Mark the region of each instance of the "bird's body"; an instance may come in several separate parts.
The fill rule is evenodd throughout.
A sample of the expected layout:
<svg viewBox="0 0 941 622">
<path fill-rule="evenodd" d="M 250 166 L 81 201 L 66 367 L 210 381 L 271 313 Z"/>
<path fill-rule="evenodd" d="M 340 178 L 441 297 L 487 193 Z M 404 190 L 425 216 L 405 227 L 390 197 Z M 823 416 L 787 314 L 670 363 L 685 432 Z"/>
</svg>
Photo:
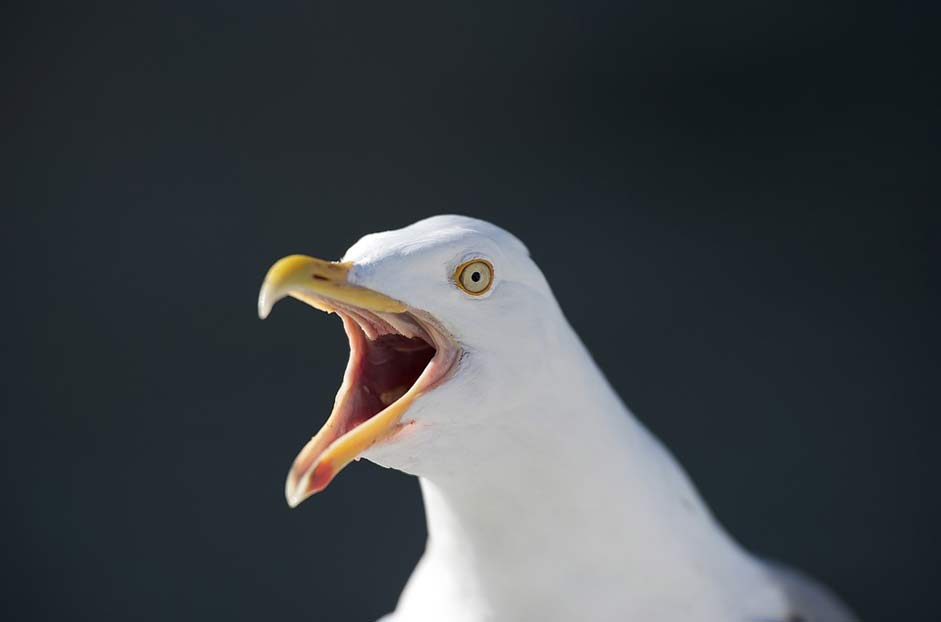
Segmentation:
<svg viewBox="0 0 941 622">
<path fill-rule="evenodd" d="M 625 407 L 566 320 L 544 278 L 520 242 L 501 229 L 479 220 L 451 216 L 431 218 L 401 230 L 366 236 L 343 257 L 352 267 L 348 282 L 407 303 L 410 313 L 435 321 L 459 351 L 448 378 L 414 398 L 395 433 L 365 445 L 360 453 L 375 462 L 419 476 L 429 530 L 427 549 L 387 622 L 575 621 L 714 622 L 849 622 L 855 618 L 825 590 L 789 571 L 779 569 L 749 555 L 718 526 L 677 461 Z M 494 282 L 485 296 L 466 295 L 447 278 L 468 259 L 485 258 Z M 619 320 L 599 301 L 599 320 L 611 324 L 613 339 L 620 334 Z M 450 288 L 423 290 L 414 280 L 440 280 L 443 274 Z M 376 311 L 374 321 L 396 323 L 392 314 Z"/>
</svg>

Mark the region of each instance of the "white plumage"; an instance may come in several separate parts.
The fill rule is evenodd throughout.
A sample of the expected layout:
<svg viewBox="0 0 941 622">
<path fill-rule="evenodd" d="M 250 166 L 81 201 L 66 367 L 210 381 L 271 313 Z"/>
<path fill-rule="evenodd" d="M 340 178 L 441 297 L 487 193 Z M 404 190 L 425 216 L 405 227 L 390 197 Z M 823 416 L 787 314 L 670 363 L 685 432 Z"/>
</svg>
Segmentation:
<svg viewBox="0 0 941 622">
<path fill-rule="evenodd" d="M 389 431 L 360 442 L 366 459 L 419 476 L 427 515 L 429 538 L 426 550 L 392 614 L 383 619 L 390 622 L 572 621 L 717 622 L 841 622 L 855 619 L 841 603 L 811 581 L 752 557 L 730 538 L 715 521 L 678 463 L 625 407 L 566 320 L 542 274 L 520 241 L 495 225 L 465 217 L 440 215 L 399 230 L 365 236 L 345 253 L 345 286 L 360 292 L 377 292 L 408 307 L 404 312 L 361 309 L 341 291 L 268 276 L 259 302 L 264 316 L 277 299 L 289 294 L 355 320 L 346 330 L 410 326 L 410 320 L 428 330 L 439 354 L 448 348 L 455 358 L 445 377 L 415 391 Z M 331 457 L 344 442 L 341 427 L 300 455 L 287 485 L 294 502 L 319 489 L 342 465 Z M 492 285 L 481 295 L 467 293 L 455 281 L 455 268 L 480 257 L 493 265 Z M 349 372 L 336 407 L 355 400 L 357 378 Z M 598 298 L 599 321 L 607 321 L 603 292 L 585 292 Z M 336 412 L 330 419 L 354 416 Z M 596 269 L 586 260 L 583 270 Z"/>
</svg>

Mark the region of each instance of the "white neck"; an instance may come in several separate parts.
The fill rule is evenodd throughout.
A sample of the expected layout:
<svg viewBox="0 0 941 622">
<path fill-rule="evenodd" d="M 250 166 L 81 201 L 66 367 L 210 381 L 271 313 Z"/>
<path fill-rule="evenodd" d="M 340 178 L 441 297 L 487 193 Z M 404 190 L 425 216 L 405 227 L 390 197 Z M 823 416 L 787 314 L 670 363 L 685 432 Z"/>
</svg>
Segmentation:
<svg viewBox="0 0 941 622">
<path fill-rule="evenodd" d="M 769 592 L 762 570 L 716 524 L 681 468 L 656 439 L 624 407 L 573 332 L 562 338 L 575 340 L 559 351 L 569 352 L 571 360 L 549 366 L 550 372 L 528 404 L 512 404 L 507 413 L 496 413 L 487 427 L 465 429 L 458 448 L 438 448 L 433 470 L 419 469 L 430 537 L 426 552 L 400 602 L 401 619 L 623 620 L 632 615 L 648 621 L 662 619 L 730 620 L 729 612 L 766 609 L 779 596 Z"/>
</svg>

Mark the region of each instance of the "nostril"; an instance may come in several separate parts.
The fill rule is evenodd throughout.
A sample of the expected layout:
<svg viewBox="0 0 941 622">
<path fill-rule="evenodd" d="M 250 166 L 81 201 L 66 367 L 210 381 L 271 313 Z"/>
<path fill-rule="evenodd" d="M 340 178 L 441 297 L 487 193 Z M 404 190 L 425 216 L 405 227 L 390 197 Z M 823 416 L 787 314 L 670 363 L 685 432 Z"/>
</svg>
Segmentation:
<svg viewBox="0 0 941 622">
<path fill-rule="evenodd" d="M 318 274 L 313 274 L 312 277 L 314 280 L 325 281 L 329 280 L 328 278 L 322 275 Z"/>
</svg>

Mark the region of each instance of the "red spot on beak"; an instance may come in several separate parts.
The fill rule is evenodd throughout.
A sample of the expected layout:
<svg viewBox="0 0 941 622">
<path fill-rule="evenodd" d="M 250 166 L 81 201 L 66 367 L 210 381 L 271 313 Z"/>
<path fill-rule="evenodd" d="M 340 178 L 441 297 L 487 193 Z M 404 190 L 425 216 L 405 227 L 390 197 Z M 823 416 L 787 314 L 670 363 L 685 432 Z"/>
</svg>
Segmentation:
<svg viewBox="0 0 941 622">
<path fill-rule="evenodd" d="M 336 473 L 327 463 L 319 463 L 316 467 L 310 477 L 305 495 L 308 496 L 321 491 L 330 483 Z"/>
</svg>

